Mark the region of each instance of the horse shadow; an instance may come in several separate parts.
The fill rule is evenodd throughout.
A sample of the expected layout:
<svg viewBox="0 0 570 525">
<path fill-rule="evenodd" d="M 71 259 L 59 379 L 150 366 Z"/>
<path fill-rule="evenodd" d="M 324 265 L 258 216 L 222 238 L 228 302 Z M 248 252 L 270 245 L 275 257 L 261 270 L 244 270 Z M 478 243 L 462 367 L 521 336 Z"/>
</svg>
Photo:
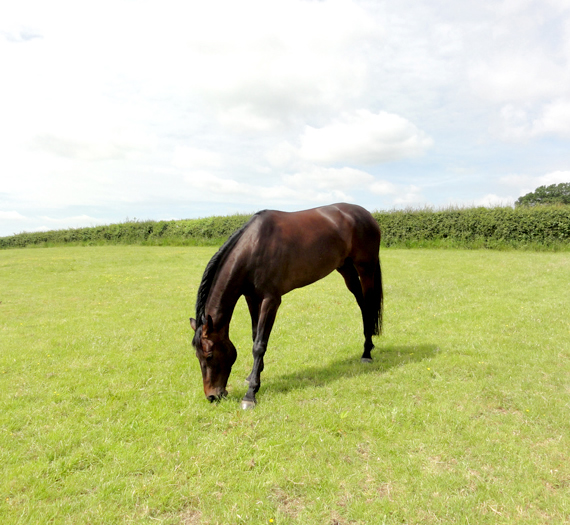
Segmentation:
<svg viewBox="0 0 570 525">
<path fill-rule="evenodd" d="M 266 376 L 262 381 L 260 392 L 262 397 L 264 392 L 281 394 L 312 387 L 321 387 L 343 378 L 355 377 L 372 374 L 383 374 L 391 369 L 411 363 L 420 362 L 433 356 L 439 352 L 440 348 L 433 344 L 424 344 L 425 345 L 395 346 L 377 348 L 373 355 L 374 362 L 370 363 L 362 363 L 359 356 L 355 356 L 330 362 L 324 365 L 302 366 L 296 371 L 279 375 Z"/>
</svg>

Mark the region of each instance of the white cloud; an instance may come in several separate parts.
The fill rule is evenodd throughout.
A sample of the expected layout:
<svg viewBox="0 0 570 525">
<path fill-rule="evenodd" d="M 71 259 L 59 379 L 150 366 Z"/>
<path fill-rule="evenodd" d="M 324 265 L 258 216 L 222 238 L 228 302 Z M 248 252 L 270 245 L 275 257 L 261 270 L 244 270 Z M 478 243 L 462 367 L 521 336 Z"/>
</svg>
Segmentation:
<svg viewBox="0 0 570 525">
<path fill-rule="evenodd" d="M 557 64 L 546 56 L 539 54 L 521 56 L 516 53 L 507 54 L 503 52 L 499 58 L 482 62 L 472 67 L 470 75 L 474 90 L 477 94 L 495 102 L 511 102 L 538 101 L 546 97 L 560 96 L 568 91 L 564 80 L 569 78 L 566 68 Z"/>
<path fill-rule="evenodd" d="M 570 182 L 570 170 L 557 170 L 543 175 L 535 176 L 524 174 L 512 174 L 501 178 L 500 183 L 505 186 L 512 188 L 517 191 L 519 197 L 533 191 L 540 186 L 548 186 L 554 184 L 566 183 Z"/>
<path fill-rule="evenodd" d="M 87 161 L 92 161 L 118 159 L 125 159 L 129 150 L 128 146 L 108 141 L 84 140 L 57 136 L 49 134 L 42 134 L 34 137 L 30 143 L 31 148 L 51 153 L 55 155 L 71 159 Z"/>
<path fill-rule="evenodd" d="M 86 215 L 80 215 L 78 216 L 73 216 L 69 217 L 57 218 L 46 216 L 40 216 L 39 218 L 48 224 L 39 228 L 39 230 L 51 230 L 65 227 L 66 228 L 74 228 L 95 226 L 97 225 L 106 224 L 110 221 Z"/>
<path fill-rule="evenodd" d="M 515 140 L 526 139 L 532 136 L 532 127 L 527 110 L 512 104 L 507 104 L 500 109 L 500 122 L 497 130 L 499 137 L 509 140 Z"/>
<path fill-rule="evenodd" d="M 553 172 L 548 173 L 538 178 L 538 181 L 541 183 L 538 185 L 549 185 L 570 182 L 570 170 L 562 171 L 563 170 L 558 170 Z"/>
<path fill-rule="evenodd" d="M 347 190 L 353 188 L 367 188 L 374 180 L 373 176 L 363 171 L 348 167 L 340 168 L 328 168 L 316 166 L 309 166 L 304 169 L 292 175 L 287 175 L 283 177 L 284 183 L 295 188 L 304 189 L 310 189 L 327 190 L 332 191 L 336 189 L 341 190 Z"/>
<path fill-rule="evenodd" d="M 535 137 L 548 136 L 554 136 L 564 138 L 570 138 L 570 98 L 566 99 L 557 99 L 534 108 L 511 104 L 504 105 L 500 111 L 500 123 L 497 129 L 500 137 L 509 140 L 522 140 L 526 141 Z M 538 115 L 533 117 L 533 113 Z"/>
<path fill-rule="evenodd" d="M 547 135 L 567 139 L 570 135 L 568 120 L 570 113 L 570 11 L 568 2 L 555 0 L 544 2 L 536 0 L 509 0 L 495 6 L 488 12 L 494 14 L 489 20 L 480 42 L 466 68 L 466 76 L 472 93 L 483 101 L 491 116 L 494 108 L 496 120 L 490 122 L 489 128 L 496 137 L 510 141 L 527 141 Z"/>
<path fill-rule="evenodd" d="M 17 212 L 0 212 L 0 224 L 4 231 L 0 236 L 7 236 L 21 231 L 32 232 L 49 231 L 53 230 L 73 228 L 88 227 L 105 224 L 108 224 L 114 221 L 107 219 L 107 220 L 86 215 L 59 217 L 43 216 L 24 216 Z"/>
<path fill-rule="evenodd" d="M 27 218 L 16 211 L 0 211 L 0 219 L 5 220 L 24 220 Z"/>
<path fill-rule="evenodd" d="M 195 189 L 200 189 L 207 198 L 218 200 L 238 200 L 243 203 L 254 205 L 258 208 L 260 203 L 264 203 L 263 207 L 286 203 L 299 202 L 321 204 L 333 201 L 350 200 L 350 197 L 340 190 L 323 186 L 300 185 L 294 177 L 286 182 L 280 182 L 273 184 L 263 184 L 247 183 L 232 179 L 215 176 L 204 172 L 195 172 L 186 176 L 186 182 Z"/>
<path fill-rule="evenodd" d="M 394 204 L 400 207 L 408 206 L 412 206 L 419 205 L 425 203 L 425 198 L 422 193 L 422 189 L 419 187 L 411 184 L 408 188 L 403 188 L 396 194 L 398 195 L 393 201 Z"/>
<path fill-rule="evenodd" d="M 515 200 L 513 197 L 503 197 L 493 194 L 487 194 L 483 198 L 475 200 L 474 203 L 476 206 L 491 207 L 506 206 L 512 206 Z"/>
<path fill-rule="evenodd" d="M 236 198 L 255 204 L 264 201 L 266 206 L 295 201 L 319 204 L 335 201 L 355 201 L 354 192 L 369 192 L 379 196 L 394 195 L 394 204 L 409 204 L 423 200 L 420 187 L 411 185 L 407 186 L 394 184 L 387 181 L 379 180 L 367 172 L 352 168 L 330 168 L 313 165 L 307 165 L 293 174 L 285 175 L 274 181 L 246 183 L 235 179 L 221 177 L 204 170 L 193 171 L 185 176 L 185 181 L 195 189 L 199 189 L 211 196 L 225 199 Z"/>
<path fill-rule="evenodd" d="M 556 100 L 550 103 L 546 104 L 540 117 L 533 122 L 532 131 L 532 135 L 555 135 L 570 138 L 570 98 Z"/>
<path fill-rule="evenodd" d="M 287 141 L 282 141 L 276 146 L 270 149 L 266 154 L 266 158 L 271 165 L 277 168 L 285 168 L 298 159 L 298 149 Z"/>
<path fill-rule="evenodd" d="M 433 144 L 433 140 L 409 121 L 400 116 L 382 111 L 376 114 L 366 110 L 359 110 L 353 113 L 346 113 L 329 125 L 319 128 L 307 126 L 301 140 L 301 146 L 299 153 L 302 158 L 310 161 L 326 164 L 333 164 L 340 163 L 362 165 L 371 165 L 402 158 L 414 157 L 423 153 Z"/>
<path fill-rule="evenodd" d="M 282 120 L 276 116 L 272 117 L 265 114 L 257 108 L 251 103 L 244 104 L 232 107 L 226 107 L 218 112 L 218 119 L 221 124 L 230 130 L 237 133 L 257 132 L 258 133 L 276 130 L 283 126 Z"/>
<path fill-rule="evenodd" d="M 218 115 L 221 123 L 237 131 L 250 130 L 265 131 L 278 128 L 298 119 L 339 108 L 347 101 L 360 95 L 365 86 L 367 69 L 361 50 L 371 39 L 378 39 L 383 32 L 357 3 L 347 0 L 330 0 L 326 2 L 314 2 L 299 0 L 280 0 L 269 3 L 261 0 L 246 0 L 242 2 L 211 2 L 204 4 L 188 19 L 186 52 L 188 72 L 186 79 L 188 87 L 200 93 L 202 97 L 219 110 Z"/>
<path fill-rule="evenodd" d="M 373 194 L 380 195 L 387 195 L 396 194 L 399 188 L 394 184 L 388 181 L 374 181 L 370 186 L 370 190 Z"/>
<path fill-rule="evenodd" d="M 174 166 L 185 169 L 203 169 L 220 168 L 223 164 L 223 162 L 220 154 L 208 150 L 197 148 L 183 146 L 176 148 L 172 162 Z"/>
</svg>

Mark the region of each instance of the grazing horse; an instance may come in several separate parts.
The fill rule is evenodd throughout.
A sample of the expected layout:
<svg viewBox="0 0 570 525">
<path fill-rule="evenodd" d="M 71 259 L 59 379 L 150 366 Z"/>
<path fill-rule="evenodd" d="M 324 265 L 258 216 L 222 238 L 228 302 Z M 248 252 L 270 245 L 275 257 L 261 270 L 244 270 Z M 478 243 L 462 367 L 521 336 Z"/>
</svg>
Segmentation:
<svg viewBox="0 0 570 525">
<path fill-rule="evenodd" d="M 362 362 L 371 362 L 372 336 L 381 332 L 383 299 L 381 269 L 379 259 L 380 229 L 372 215 L 360 206 L 342 203 L 292 213 L 269 210 L 257 212 L 245 226 L 233 234 L 212 258 L 206 268 L 198 291 L 196 305 L 196 319 L 191 318 L 190 323 L 195 333 L 192 341 L 201 368 L 205 395 L 211 402 L 227 395 L 226 385 L 238 352 L 229 338 L 229 325 L 236 304 L 241 295 L 245 296 L 251 317 L 253 337 L 253 368 L 248 378 L 249 388 L 242 402 L 242 409 L 253 408 L 256 402 L 255 396 L 260 387 L 260 375 L 264 367 L 264 356 L 282 296 L 292 290 L 316 282 L 336 270 L 342 275 L 348 288 L 354 295 L 362 313 L 365 340 Z"/>
</svg>

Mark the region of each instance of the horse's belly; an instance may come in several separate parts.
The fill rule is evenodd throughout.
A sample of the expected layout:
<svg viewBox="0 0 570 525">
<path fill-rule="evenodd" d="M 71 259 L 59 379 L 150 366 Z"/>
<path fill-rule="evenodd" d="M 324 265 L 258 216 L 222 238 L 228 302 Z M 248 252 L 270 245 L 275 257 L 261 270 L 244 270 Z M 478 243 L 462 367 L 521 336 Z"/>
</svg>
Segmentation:
<svg viewBox="0 0 570 525">
<path fill-rule="evenodd" d="M 345 258 L 341 254 L 320 253 L 311 258 L 299 257 L 291 262 L 286 269 L 288 271 L 281 273 L 281 293 L 284 294 L 294 289 L 303 287 L 311 284 L 327 276 L 341 266 L 344 262 Z"/>
</svg>

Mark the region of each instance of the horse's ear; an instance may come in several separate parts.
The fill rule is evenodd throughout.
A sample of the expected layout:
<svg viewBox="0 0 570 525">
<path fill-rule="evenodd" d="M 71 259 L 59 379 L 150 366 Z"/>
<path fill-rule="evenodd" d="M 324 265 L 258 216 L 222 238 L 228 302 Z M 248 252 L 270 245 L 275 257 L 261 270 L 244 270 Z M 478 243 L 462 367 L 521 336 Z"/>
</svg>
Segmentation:
<svg viewBox="0 0 570 525">
<path fill-rule="evenodd" d="M 190 318 L 190 323 L 193 330 L 195 331 L 197 330 L 197 326 L 196 321 L 194 318 Z"/>
</svg>

